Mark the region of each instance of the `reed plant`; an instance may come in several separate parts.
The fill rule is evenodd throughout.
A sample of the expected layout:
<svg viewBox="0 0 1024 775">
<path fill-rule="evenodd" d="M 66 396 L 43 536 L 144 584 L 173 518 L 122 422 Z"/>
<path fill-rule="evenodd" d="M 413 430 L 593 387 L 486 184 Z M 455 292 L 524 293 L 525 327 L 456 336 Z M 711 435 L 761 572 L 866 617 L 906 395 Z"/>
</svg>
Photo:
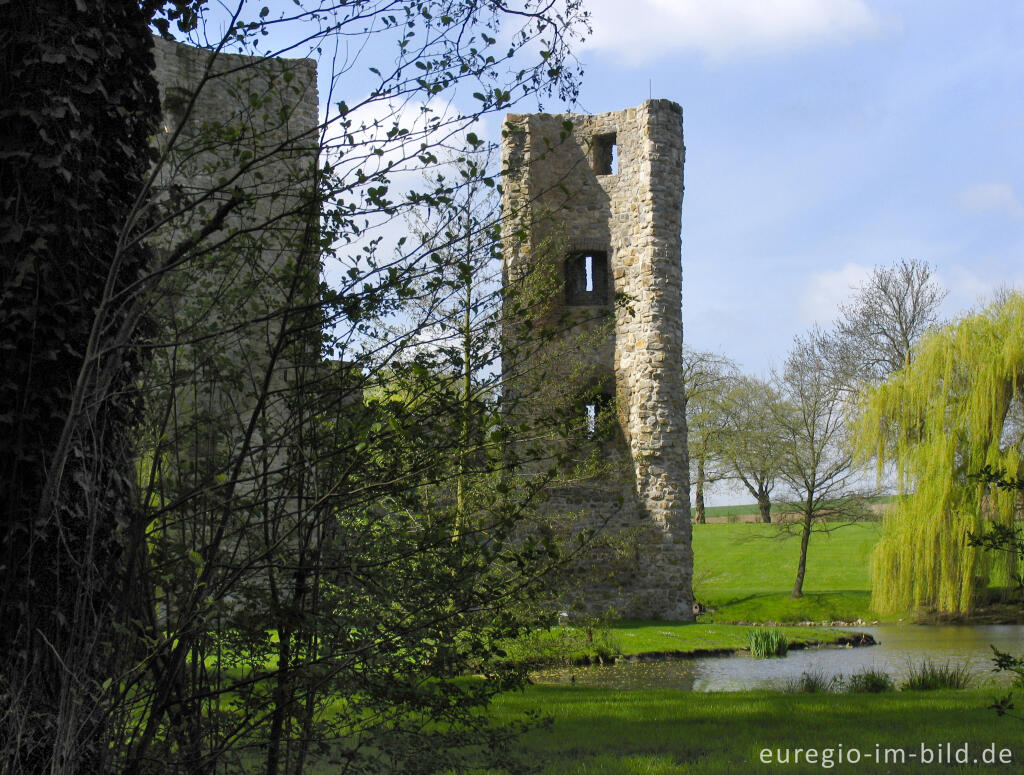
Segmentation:
<svg viewBox="0 0 1024 775">
<path fill-rule="evenodd" d="M 971 678 L 967 663 L 954 664 L 949 661 L 942 663 L 929 659 L 925 659 L 920 662 L 909 664 L 906 678 L 900 686 L 901 690 L 913 690 L 966 689 L 971 683 Z"/>
<path fill-rule="evenodd" d="M 752 655 L 759 658 L 763 658 L 785 656 L 788 650 L 788 640 L 783 632 L 777 628 L 757 627 L 750 631 L 748 638 L 749 649 Z"/>
</svg>

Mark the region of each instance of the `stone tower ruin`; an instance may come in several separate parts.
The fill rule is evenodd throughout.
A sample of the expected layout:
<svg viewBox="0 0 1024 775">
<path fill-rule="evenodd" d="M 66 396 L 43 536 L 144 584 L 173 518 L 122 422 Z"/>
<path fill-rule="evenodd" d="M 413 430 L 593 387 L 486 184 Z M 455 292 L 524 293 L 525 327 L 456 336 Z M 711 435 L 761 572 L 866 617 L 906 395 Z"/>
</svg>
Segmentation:
<svg viewBox="0 0 1024 775">
<path fill-rule="evenodd" d="M 592 426 L 603 415 L 612 429 L 598 444 L 598 452 L 621 477 L 605 475 L 556 487 L 548 502 L 550 510 L 577 514 L 577 524 L 620 539 L 616 551 L 595 554 L 596 572 L 585 585 L 579 605 L 592 611 L 613 608 L 623 616 L 693 619 L 691 528 L 685 414 L 681 380 L 681 216 L 684 154 L 681 107 L 669 100 L 650 100 L 629 110 L 593 115 L 567 114 L 508 115 L 503 142 L 504 273 L 506 285 L 545 268 L 555 280 L 550 319 L 562 321 L 558 332 L 542 349 L 574 351 L 579 357 L 555 356 L 563 371 L 544 377 L 566 389 L 588 388 L 578 409 Z"/>
<path fill-rule="evenodd" d="M 145 383 L 147 406 L 141 454 L 154 463 L 152 481 L 166 502 L 175 503 L 199 547 L 209 538 L 202 531 L 227 510 L 217 482 L 232 482 L 233 518 L 221 520 L 220 546 L 231 547 L 241 565 L 244 551 L 258 555 L 257 526 L 269 525 L 267 535 L 286 532 L 298 507 L 292 491 L 294 449 L 303 415 L 295 402 L 301 386 L 315 383 L 320 366 L 319 273 L 317 176 L 319 115 L 315 61 L 303 59 L 280 59 L 215 52 L 168 40 L 154 39 L 154 59 L 163 115 L 162 130 L 153 141 L 162 159 L 156 177 L 154 198 L 162 225 L 149 240 L 159 267 L 160 286 L 149 313 L 155 332 Z M 253 504 L 264 503 L 262 514 Z"/>
</svg>

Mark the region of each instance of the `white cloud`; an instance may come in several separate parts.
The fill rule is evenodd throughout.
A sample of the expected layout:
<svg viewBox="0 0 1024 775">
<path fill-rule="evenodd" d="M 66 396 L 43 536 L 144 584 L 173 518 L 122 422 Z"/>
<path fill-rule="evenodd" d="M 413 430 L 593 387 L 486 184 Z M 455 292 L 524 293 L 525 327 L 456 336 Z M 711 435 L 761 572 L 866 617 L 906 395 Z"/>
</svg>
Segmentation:
<svg viewBox="0 0 1024 775">
<path fill-rule="evenodd" d="M 817 273 L 811 276 L 805 286 L 798 308 L 802 323 L 809 325 L 816 323 L 827 325 L 836 318 L 840 305 L 850 300 L 854 290 L 863 284 L 871 274 L 871 267 L 861 265 L 854 263 L 848 263 L 842 269 Z"/>
<path fill-rule="evenodd" d="M 981 213 L 1003 215 L 1013 218 L 1024 218 L 1024 207 L 1017 197 L 1011 185 L 999 182 L 990 182 L 967 187 L 958 193 L 957 198 L 958 204 L 965 210 L 972 213 Z"/>
<path fill-rule="evenodd" d="M 714 60 L 719 60 L 845 41 L 880 32 L 883 22 L 862 0 L 589 0 L 593 33 L 584 48 L 609 51 L 635 64 L 675 51 L 695 50 Z"/>
<path fill-rule="evenodd" d="M 941 279 L 950 292 L 943 305 L 942 313 L 948 318 L 952 318 L 967 310 L 984 307 L 991 303 L 1000 289 L 1011 289 L 1024 290 L 1024 272 L 995 272 L 971 266 L 957 264 L 950 267 Z"/>
</svg>

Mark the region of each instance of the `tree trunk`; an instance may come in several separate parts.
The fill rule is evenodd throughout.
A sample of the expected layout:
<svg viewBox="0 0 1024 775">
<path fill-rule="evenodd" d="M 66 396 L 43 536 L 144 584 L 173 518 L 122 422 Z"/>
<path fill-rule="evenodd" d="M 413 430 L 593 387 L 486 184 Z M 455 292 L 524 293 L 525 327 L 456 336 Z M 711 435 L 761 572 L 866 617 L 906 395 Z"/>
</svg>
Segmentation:
<svg viewBox="0 0 1024 775">
<path fill-rule="evenodd" d="M 286 716 L 290 711 L 293 696 L 291 681 L 291 643 L 292 635 L 290 629 L 284 628 L 279 631 L 278 650 L 278 672 L 274 692 L 273 708 L 271 715 L 267 746 L 266 775 L 278 775 L 281 759 L 281 745 L 284 732 Z"/>
<path fill-rule="evenodd" d="M 695 522 L 699 524 L 706 524 L 704 496 L 704 488 L 705 474 L 703 458 L 698 458 L 697 467 L 695 489 Z"/>
<path fill-rule="evenodd" d="M 800 553 L 797 573 L 791 598 L 796 599 L 801 598 L 803 594 L 802 588 L 805 576 L 807 552 L 811 527 L 811 515 L 809 511 L 804 516 L 802 528 Z"/>
<path fill-rule="evenodd" d="M 135 392 L 141 360 L 133 345 L 140 308 L 130 288 L 148 262 L 147 254 L 121 232 L 132 219 L 150 161 L 149 144 L 159 116 L 150 33 L 138 3 L 36 1 L 0 4 L 0 105 L 4 105 L 3 131 L 5 158 L 0 167 L 0 230 L 4 243 L 0 269 L 0 326 L 5 346 L 0 359 L 0 565 L 3 569 L 0 591 L 0 680 L 4 719 L 0 729 L 0 772 L 60 774 L 103 772 L 108 767 L 110 704 L 129 653 L 121 638 L 129 596 L 123 594 L 125 535 L 132 535 L 139 519 L 133 492 Z"/>
<path fill-rule="evenodd" d="M 764 523 L 771 523 L 771 503 L 770 496 L 766 493 L 760 492 L 757 496 L 757 502 L 760 514 L 761 521 Z"/>
</svg>

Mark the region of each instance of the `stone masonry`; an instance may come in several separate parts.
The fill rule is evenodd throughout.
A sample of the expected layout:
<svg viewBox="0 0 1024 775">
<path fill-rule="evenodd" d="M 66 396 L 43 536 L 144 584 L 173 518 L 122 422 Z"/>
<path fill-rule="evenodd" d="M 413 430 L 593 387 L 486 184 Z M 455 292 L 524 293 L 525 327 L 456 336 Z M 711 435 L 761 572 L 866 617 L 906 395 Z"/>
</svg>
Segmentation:
<svg viewBox="0 0 1024 775">
<path fill-rule="evenodd" d="M 551 347 L 595 337 L 580 359 L 586 367 L 565 365 L 564 384 L 589 382 L 600 396 L 584 408 L 592 414 L 614 409 L 614 432 L 602 443 L 601 454 L 609 461 L 620 461 L 624 476 L 618 483 L 606 475 L 593 482 L 577 482 L 554 492 L 549 502 L 552 511 L 576 511 L 581 525 L 624 537 L 614 555 L 597 554 L 600 572 L 586 584 L 581 606 L 592 611 L 613 607 L 624 616 L 692 620 L 692 559 L 685 412 L 681 382 L 681 217 L 684 154 L 681 107 L 667 100 L 650 100 L 633 109 L 595 115 L 561 114 L 508 115 L 503 143 L 504 193 L 506 282 L 544 262 L 563 288 L 552 306 L 565 323 Z"/>
<path fill-rule="evenodd" d="M 299 416 L 293 407 L 296 384 L 319 365 L 320 324 L 317 311 L 319 270 L 316 188 L 319 120 L 315 61 L 304 59 L 276 59 L 214 52 L 157 38 L 154 42 L 155 70 L 163 111 L 163 127 L 154 142 L 162 158 L 156 177 L 155 196 L 164 222 L 151 241 L 158 262 L 167 262 L 150 316 L 160 333 L 146 377 L 149 413 L 147 435 L 155 449 L 144 451 L 159 464 L 159 481 L 168 502 L 176 498 L 189 510 L 194 530 L 217 519 L 224 507 L 214 483 L 236 479 L 235 501 L 260 505 L 273 520 L 295 508 L 276 481 L 281 480 Z M 237 547 L 253 526 L 240 520 L 221 544 Z M 256 509 L 238 509 L 249 520 Z"/>
</svg>

